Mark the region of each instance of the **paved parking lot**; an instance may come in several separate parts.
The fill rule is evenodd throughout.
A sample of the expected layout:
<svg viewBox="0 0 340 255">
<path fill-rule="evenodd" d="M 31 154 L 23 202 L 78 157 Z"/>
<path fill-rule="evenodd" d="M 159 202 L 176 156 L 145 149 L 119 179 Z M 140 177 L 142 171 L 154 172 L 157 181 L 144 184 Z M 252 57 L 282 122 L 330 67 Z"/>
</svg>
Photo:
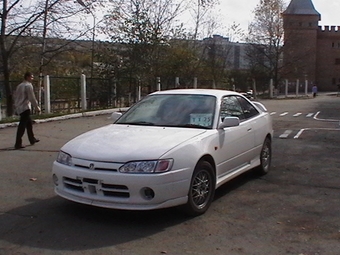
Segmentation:
<svg viewBox="0 0 340 255">
<path fill-rule="evenodd" d="M 87 117 L 36 124 L 33 129 L 41 142 L 18 151 L 13 149 L 16 127 L 0 128 L 0 255 L 67 254 L 97 255 L 102 254 L 137 255 L 169 254 L 256 255 L 272 254 L 317 255 L 338 255 L 340 250 L 340 170 L 340 152 L 339 148 L 340 136 L 340 97 L 329 95 L 321 95 L 314 99 L 286 99 L 262 101 L 272 114 L 274 126 L 273 157 L 273 169 L 268 175 L 258 178 L 251 173 L 245 174 L 220 188 L 211 207 L 206 214 L 195 218 L 187 218 L 174 209 L 170 209 L 147 212 L 132 212 L 112 210 L 91 207 L 70 202 L 55 196 L 51 179 L 51 167 L 58 150 L 66 141 L 83 132 L 110 123 L 106 115 Z M 279 137 L 286 132 L 287 137 Z"/>
</svg>

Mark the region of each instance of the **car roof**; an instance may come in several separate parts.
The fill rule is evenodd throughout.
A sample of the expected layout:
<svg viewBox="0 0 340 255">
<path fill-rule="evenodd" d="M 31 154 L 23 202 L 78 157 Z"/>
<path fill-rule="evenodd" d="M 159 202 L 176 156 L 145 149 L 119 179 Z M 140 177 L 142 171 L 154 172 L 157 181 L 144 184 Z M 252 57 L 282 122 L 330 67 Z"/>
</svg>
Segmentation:
<svg viewBox="0 0 340 255">
<path fill-rule="evenodd" d="M 172 89 L 170 90 L 166 90 L 153 92 L 152 94 L 187 94 L 204 95 L 208 95 L 215 96 L 218 98 L 219 98 L 226 95 L 242 95 L 234 91 L 225 90 L 217 89 Z"/>
</svg>

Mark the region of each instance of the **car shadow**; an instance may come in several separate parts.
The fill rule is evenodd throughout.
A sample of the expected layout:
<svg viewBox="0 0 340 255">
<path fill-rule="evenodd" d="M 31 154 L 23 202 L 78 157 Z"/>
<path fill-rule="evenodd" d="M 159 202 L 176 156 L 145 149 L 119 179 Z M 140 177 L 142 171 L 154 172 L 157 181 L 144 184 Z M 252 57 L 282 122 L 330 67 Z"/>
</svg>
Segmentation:
<svg viewBox="0 0 340 255">
<path fill-rule="evenodd" d="M 176 225 L 185 224 L 191 224 L 198 225 L 202 219 L 208 220 L 213 212 L 211 209 L 203 215 L 198 217 L 189 217 L 177 208 L 171 208 L 148 211 L 134 211 L 116 210 L 97 207 L 75 203 L 56 196 L 51 198 L 41 200 L 34 198 L 25 200 L 26 205 L 9 210 L 0 214 L 0 239 L 12 244 L 34 248 L 62 251 L 76 250 L 79 251 L 118 245 L 136 240 L 141 239 L 161 233 Z M 221 199 L 229 193 L 257 177 L 251 172 L 241 175 L 216 190 L 214 201 Z"/>
<path fill-rule="evenodd" d="M 76 250 L 93 249 L 115 245 L 150 236 L 164 231 L 169 227 L 179 224 L 192 219 L 180 213 L 174 208 L 164 209 L 149 211 L 128 211 L 107 209 L 79 204 L 68 201 L 58 197 L 54 197 L 46 200 L 40 200 L 32 199 L 27 205 L 4 212 L 0 215 L 0 239 L 18 245 L 45 249 L 58 250 Z"/>
</svg>

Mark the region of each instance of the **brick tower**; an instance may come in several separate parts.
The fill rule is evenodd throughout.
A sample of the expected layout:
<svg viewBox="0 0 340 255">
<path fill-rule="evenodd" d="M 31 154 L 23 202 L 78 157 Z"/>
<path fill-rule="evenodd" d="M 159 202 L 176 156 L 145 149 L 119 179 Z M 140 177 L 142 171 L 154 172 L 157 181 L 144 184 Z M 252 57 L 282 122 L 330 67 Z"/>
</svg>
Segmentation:
<svg viewBox="0 0 340 255">
<path fill-rule="evenodd" d="M 284 76 L 289 79 L 298 79 L 303 82 L 306 78 L 311 83 L 317 82 L 317 40 L 319 27 L 318 23 L 321 19 L 321 15 L 316 11 L 311 0 L 291 0 L 290 4 L 283 13 L 283 23 L 285 36 L 284 39 Z"/>
</svg>

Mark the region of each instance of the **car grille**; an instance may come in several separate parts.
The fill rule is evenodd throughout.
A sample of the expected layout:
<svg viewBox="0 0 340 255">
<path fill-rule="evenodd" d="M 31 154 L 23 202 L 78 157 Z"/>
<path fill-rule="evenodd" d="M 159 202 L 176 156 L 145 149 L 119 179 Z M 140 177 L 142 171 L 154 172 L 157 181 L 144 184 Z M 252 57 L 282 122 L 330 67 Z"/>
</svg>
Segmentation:
<svg viewBox="0 0 340 255">
<path fill-rule="evenodd" d="M 76 164 L 73 166 L 78 167 L 91 170 L 100 171 L 108 171 L 117 172 L 118 170 L 113 168 L 105 167 L 95 167 L 92 169 L 89 168 L 89 165 Z"/>
<path fill-rule="evenodd" d="M 80 178 L 75 179 L 67 177 L 63 177 L 63 183 L 65 188 L 73 191 L 91 194 L 96 195 L 100 195 L 109 197 L 128 198 L 130 197 L 129 191 L 127 186 L 124 185 L 108 184 L 95 179 L 87 178 Z"/>
</svg>

